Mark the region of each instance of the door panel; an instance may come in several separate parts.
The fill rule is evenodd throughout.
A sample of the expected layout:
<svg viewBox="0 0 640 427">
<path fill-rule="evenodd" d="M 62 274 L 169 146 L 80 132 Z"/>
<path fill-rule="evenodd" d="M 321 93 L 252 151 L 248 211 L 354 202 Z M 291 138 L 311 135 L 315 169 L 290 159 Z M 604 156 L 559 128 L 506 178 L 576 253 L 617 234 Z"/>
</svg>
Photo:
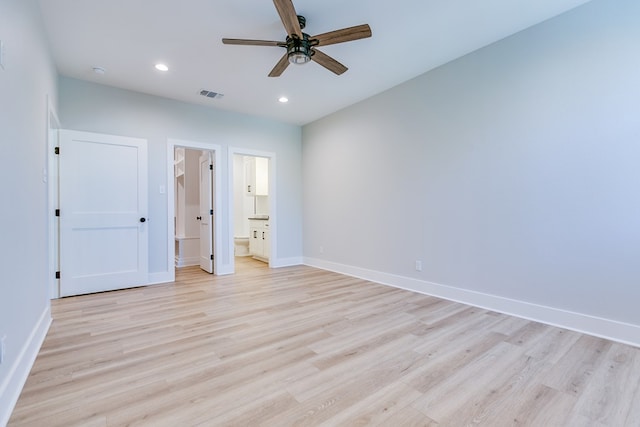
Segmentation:
<svg viewBox="0 0 640 427">
<path fill-rule="evenodd" d="M 200 216 L 200 268 L 210 273 L 214 273 L 213 266 L 213 216 L 213 174 L 211 152 L 201 155 L 199 160 L 200 180 Z"/>
<path fill-rule="evenodd" d="M 147 284 L 148 228 L 146 221 L 147 211 L 147 147 L 146 140 L 65 130 L 60 132 L 59 178 L 60 190 L 60 238 L 61 296 L 74 295 L 118 289 Z"/>
</svg>

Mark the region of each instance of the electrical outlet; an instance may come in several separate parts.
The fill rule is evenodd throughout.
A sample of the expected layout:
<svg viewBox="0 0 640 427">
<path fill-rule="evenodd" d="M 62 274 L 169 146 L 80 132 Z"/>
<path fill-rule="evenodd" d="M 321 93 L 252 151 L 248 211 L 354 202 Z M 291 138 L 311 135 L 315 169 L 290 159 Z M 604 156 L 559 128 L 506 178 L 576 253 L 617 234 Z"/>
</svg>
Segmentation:
<svg viewBox="0 0 640 427">
<path fill-rule="evenodd" d="M 3 336 L 0 340 L 0 363 L 1 365 L 4 361 L 5 353 L 5 342 L 6 336 Z"/>
<path fill-rule="evenodd" d="M 416 260 L 415 263 L 415 270 L 418 271 L 422 271 L 422 261 L 418 260 Z"/>
</svg>

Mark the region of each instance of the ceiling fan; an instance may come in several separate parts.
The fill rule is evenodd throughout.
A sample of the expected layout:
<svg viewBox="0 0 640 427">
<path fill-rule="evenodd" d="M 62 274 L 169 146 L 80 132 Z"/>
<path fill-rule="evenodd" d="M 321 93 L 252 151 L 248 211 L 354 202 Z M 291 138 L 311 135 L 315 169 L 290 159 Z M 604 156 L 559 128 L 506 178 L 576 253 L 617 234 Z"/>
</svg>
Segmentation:
<svg viewBox="0 0 640 427">
<path fill-rule="evenodd" d="M 306 24 L 306 19 L 296 13 L 292 0 L 273 0 L 278 13 L 287 32 L 286 41 L 274 41 L 239 39 L 223 38 L 223 44 L 238 45 L 269 46 L 286 48 L 287 51 L 270 72 L 268 77 L 278 77 L 283 73 L 290 63 L 295 64 L 304 64 L 312 60 L 329 70 L 338 75 L 344 73 L 348 68 L 331 57 L 316 49 L 316 47 L 351 41 L 371 37 L 372 33 L 369 25 L 365 24 L 333 31 L 313 36 L 302 32 Z"/>
</svg>

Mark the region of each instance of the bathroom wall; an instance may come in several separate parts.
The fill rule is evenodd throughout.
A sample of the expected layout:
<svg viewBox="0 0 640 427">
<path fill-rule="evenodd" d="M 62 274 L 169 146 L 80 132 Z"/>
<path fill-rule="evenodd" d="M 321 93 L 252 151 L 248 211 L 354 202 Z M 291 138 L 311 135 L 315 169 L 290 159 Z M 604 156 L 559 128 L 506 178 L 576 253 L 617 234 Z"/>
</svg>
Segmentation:
<svg viewBox="0 0 640 427">
<path fill-rule="evenodd" d="M 245 177 L 245 156 L 238 155 L 234 155 L 234 181 L 233 185 L 234 191 L 234 237 L 249 237 L 249 231 L 248 218 L 254 214 L 254 197 L 248 196 L 245 191 L 246 186 Z"/>
<path fill-rule="evenodd" d="M 269 213 L 269 196 L 256 196 L 256 214 L 264 215 L 268 215 Z"/>
</svg>

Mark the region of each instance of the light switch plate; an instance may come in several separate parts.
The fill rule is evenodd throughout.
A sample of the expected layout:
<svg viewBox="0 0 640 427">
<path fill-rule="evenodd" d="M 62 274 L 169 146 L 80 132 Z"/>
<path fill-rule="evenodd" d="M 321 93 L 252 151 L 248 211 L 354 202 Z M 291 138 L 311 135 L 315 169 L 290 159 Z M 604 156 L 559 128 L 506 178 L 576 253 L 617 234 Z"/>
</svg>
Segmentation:
<svg viewBox="0 0 640 427">
<path fill-rule="evenodd" d="M 4 361 L 5 353 L 5 342 L 6 336 L 2 336 L 4 337 L 0 338 L 0 363 L 1 365 Z"/>
<path fill-rule="evenodd" d="M 3 71 L 5 68 L 5 61 L 5 50 L 4 43 L 1 39 L 0 41 L 0 67 Z"/>
</svg>

